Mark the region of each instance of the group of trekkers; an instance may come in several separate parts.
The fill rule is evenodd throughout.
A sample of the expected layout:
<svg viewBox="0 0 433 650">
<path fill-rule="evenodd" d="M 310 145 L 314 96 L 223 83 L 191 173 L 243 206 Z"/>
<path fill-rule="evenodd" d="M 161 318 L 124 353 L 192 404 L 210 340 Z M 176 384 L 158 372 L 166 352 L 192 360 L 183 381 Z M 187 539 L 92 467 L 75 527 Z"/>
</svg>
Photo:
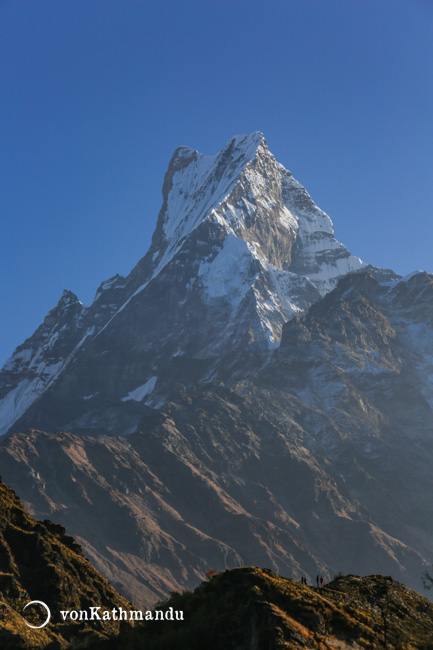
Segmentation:
<svg viewBox="0 0 433 650">
<path fill-rule="evenodd" d="M 316 585 L 319 589 L 319 587 L 323 588 L 324 584 L 324 580 L 323 576 L 316 575 Z M 302 576 L 301 579 L 301 584 L 307 585 L 308 584 L 307 579 L 306 577 Z"/>
<path fill-rule="evenodd" d="M 323 576 L 316 575 L 316 584 L 318 588 L 320 586 L 322 589 L 324 585 L 324 580 Z"/>
</svg>

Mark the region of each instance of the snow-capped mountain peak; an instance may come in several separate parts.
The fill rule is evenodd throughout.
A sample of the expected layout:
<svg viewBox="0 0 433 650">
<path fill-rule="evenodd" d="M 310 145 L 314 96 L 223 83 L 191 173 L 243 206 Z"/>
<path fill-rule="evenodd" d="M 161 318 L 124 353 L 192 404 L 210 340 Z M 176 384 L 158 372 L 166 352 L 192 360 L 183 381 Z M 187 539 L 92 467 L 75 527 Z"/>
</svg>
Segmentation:
<svg viewBox="0 0 433 650">
<path fill-rule="evenodd" d="M 234 366 L 247 350 L 263 356 L 280 341 L 283 324 L 297 314 L 304 312 L 323 295 L 334 288 L 339 278 L 362 267 L 363 263 L 335 239 L 331 219 L 313 203 L 305 188 L 273 157 L 261 132 L 234 136 L 215 156 L 207 156 L 185 146 L 176 149 L 166 173 L 162 190 L 163 201 L 149 251 L 127 277 L 115 276 L 101 284 L 91 307 L 84 307 L 75 295 L 66 291 L 35 334 L 19 348 L 2 371 L 0 389 L 0 419 L 3 405 L 7 411 L 4 432 L 50 388 L 59 404 L 64 400 L 64 412 L 72 413 L 71 390 L 77 392 L 75 415 L 82 413 L 99 402 L 104 405 L 122 403 L 122 414 L 136 400 L 123 400 L 128 395 L 142 395 L 145 402 L 155 405 L 156 395 L 164 397 L 172 380 L 166 366 L 175 358 L 208 359 L 196 378 L 203 382 Z M 115 428 L 116 415 L 103 426 Z M 138 389 L 144 385 L 151 386 L 146 396 Z M 115 379 L 108 381 L 113 367 L 117 368 Z"/>
<path fill-rule="evenodd" d="M 170 162 L 163 186 L 163 202 L 153 240 L 147 258 L 150 262 L 143 286 L 172 260 L 195 230 L 205 222 L 218 225 L 228 234 L 233 234 L 246 242 L 252 255 L 262 263 L 309 278 L 315 285 L 321 295 L 333 288 L 339 277 L 364 266 L 360 259 L 351 255 L 343 245 L 335 239 L 333 225 L 329 216 L 317 207 L 303 186 L 270 154 L 263 133 L 255 132 L 248 135 L 235 135 L 216 156 L 207 156 L 187 147 L 177 148 Z"/>
<path fill-rule="evenodd" d="M 168 263 L 188 236 L 204 221 L 208 219 L 234 188 L 247 164 L 256 158 L 260 148 L 266 148 L 266 143 L 262 134 L 257 131 L 249 135 L 236 135 L 216 156 L 208 156 L 186 147 L 181 147 L 176 150 L 170 162 L 163 185 L 163 203 L 159 216 L 156 231 L 158 244 L 152 252 L 153 258 L 159 271 Z"/>
</svg>

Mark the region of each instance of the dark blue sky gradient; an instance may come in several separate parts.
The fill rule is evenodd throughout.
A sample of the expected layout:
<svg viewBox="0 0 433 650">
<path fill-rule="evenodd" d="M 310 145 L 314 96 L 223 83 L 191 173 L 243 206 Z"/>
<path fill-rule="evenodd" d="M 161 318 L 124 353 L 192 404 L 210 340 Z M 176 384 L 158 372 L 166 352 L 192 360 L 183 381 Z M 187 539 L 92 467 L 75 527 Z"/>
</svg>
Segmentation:
<svg viewBox="0 0 433 650">
<path fill-rule="evenodd" d="M 420 267 L 433 272 L 432 254 L 433 88 L 433 0 L 165 0 L 0 0 L 0 150 L 1 182 L 0 297 L 3 312 L 0 322 L 0 364 L 37 326 L 67 287 L 88 305 L 101 281 L 118 272 L 126 275 L 148 248 L 160 206 L 163 177 L 173 150 L 183 144 L 213 155 L 235 134 L 263 130 L 271 151 L 307 188 L 315 202 L 333 218 L 337 237 L 355 254 L 370 262 L 405 274 Z"/>
</svg>

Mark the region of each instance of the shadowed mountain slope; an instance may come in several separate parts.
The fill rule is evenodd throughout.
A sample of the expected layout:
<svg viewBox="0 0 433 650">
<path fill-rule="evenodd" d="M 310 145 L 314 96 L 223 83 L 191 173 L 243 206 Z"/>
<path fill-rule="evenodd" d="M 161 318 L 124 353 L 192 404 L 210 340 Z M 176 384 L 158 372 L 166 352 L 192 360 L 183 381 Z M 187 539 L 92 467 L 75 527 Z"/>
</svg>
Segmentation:
<svg viewBox="0 0 433 650">
<path fill-rule="evenodd" d="M 245 565 L 264 565 L 289 576 L 324 574 L 328 578 L 339 571 L 389 574 L 415 589 L 422 589 L 421 576 L 433 557 L 433 529 L 429 513 L 433 491 L 433 467 L 431 392 L 426 378 L 433 372 L 429 355 L 433 309 L 432 277 L 424 273 L 390 285 L 379 283 L 370 274 L 350 275 L 303 316 L 285 325 L 281 345 L 258 371 L 247 371 L 236 379 L 186 386 L 178 383 L 164 407 L 143 418 L 136 432 L 126 437 L 82 436 L 34 431 L 5 438 L 0 445 L 0 470 L 35 514 L 62 522 L 79 541 L 97 568 L 128 598 L 147 605 L 175 590 L 196 584 L 210 568 L 222 569 Z"/>
<path fill-rule="evenodd" d="M 60 610 L 80 609 L 101 605 L 107 608 L 120 607 L 129 607 L 129 603 L 115 592 L 113 588 L 98 573 L 83 556 L 80 546 L 70 537 L 65 534 L 64 528 L 49 521 L 37 521 L 27 513 L 17 495 L 0 480 L 0 647 L 4 650 L 34 649 L 50 646 L 53 650 L 63 648 L 72 640 L 72 647 L 81 647 L 79 642 L 86 642 L 86 647 L 106 636 L 113 634 L 119 629 L 119 624 L 113 621 L 88 626 L 84 623 L 62 623 Z M 33 625 L 40 625 L 45 617 L 45 611 L 42 616 L 40 606 L 34 605 L 24 611 L 24 606 L 32 600 L 42 600 L 51 609 L 52 617 L 48 626 L 36 631 L 27 626 L 23 618 Z"/>
</svg>

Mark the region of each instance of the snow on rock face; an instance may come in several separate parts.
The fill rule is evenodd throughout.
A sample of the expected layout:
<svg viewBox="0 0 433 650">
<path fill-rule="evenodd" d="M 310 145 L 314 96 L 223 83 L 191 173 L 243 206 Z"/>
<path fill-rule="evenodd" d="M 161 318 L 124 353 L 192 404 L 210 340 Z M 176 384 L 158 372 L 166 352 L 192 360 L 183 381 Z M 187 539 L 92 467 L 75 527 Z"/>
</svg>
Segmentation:
<svg viewBox="0 0 433 650">
<path fill-rule="evenodd" d="M 164 194 L 165 198 L 158 225 L 164 243 L 152 256 L 155 265 L 152 276 L 156 276 L 178 252 L 191 234 L 205 221 L 217 224 L 227 235 L 216 257 L 208 254 L 198 268 L 206 301 L 226 297 L 235 312 L 250 289 L 254 291 L 257 312 L 261 326 L 269 344 L 273 346 L 278 343 L 283 322 L 335 287 L 339 277 L 364 266 L 360 259 L 351 255 L 343 245 L 335 239 L 333 227 L 330 217 L 317 207 L 301 184 L 272 156 L 261 133 L 254 133 L 248 136 L 235 136 L 216 157 L 205 156 L 185 147 L 177 150 L 167 173 Z M 308 299 L 300 286 L 308 287 Z"/>
<path fill-rule="evenodd" d="M 111 325 L 113 320 L 130 305 L 189 244 L 196 231 L 206 222 L 217 227 L 220 241 L 222 231 L 226 240 L 216 245 L 210 241 L 203 243 L 202 257 L 197 266 L 203 290 L 203 301 L 225 298 L 231 303 L 233 321 L 240 303 L 252 288 L 256 301 L 256 311 L 265 337 L 272 346 L 279 341 L 282 323 L 332 289 L 340 277 L 363 266 L 361 260 L 351 255 L 344 246 L 335 239 L 331 219 L 316 206 L 304 188 L 270 153 L 263 135 L 256 133 L 236 136 L 215 156 L 206 156 L 186 147 L 179 147 L 173 156 L 166 174 L 163 189 L 163 203 L 150 249 L 145 258 L 145 273 L 136 272 L 141 263 L 133 270 L 140 279 L 133 291 L 107 321 L 101 332 Z M 112 285 L 113 279 L 100 286 L 97 296 Z"/>
<path fill-rule="evenodd" d="M 16 349 L 13 355 L 4 364 L 2 371 L 14 375 L 19 374 L 24 368 L 39 369 L 41 362 L 45 363 L 47 355 L 55 356 L 55 350 L 66 331 L 73 327 L 77 328 L 82 319 L 85 309 L 79 300 L 72 292 L 65 290 L 56 306 L 48 312 L 44 322 L 30 339 Z"/>
<path fill-rule="evenodd" d="M 185 149 L 181 149 L 178 156 L 190 162 L 186 166 L 182 167 L 172 175 L 172 185 L 167 200 L 167 209 L 164 216 L 163 227 L 166 238 L 173 245 L 182 240 L 225 199 L 248 162 L 254 159 L 260 146 L 263 142 L 262 134 L 254 133 L 248 136 L 236 136 L 217 155 L 213 157 L 193 152 L 188 156 Z"/>
<path fill-rule="evenodd" d="M 40 396 L 53 382 L 70 359 L 74 351 L 79 349 L 86 338 L 93 333 L 93 329 L 86 328 L 85 319 L 87 310 L 72 292 L 65 290 L 57 304 L 49 311 L 42 324 L 31 337 L 24 342 L 5 363 L 0 373 L 0 435 L 6 432 L 10 427 Z"/>
<path fill-rule="evenodd" d="M 209 302 L 216 298 L 225 299 L 230 303 L 232 310 L 232 320 L 236 318 L 236 313 L 248 293 L 253 291 L 259 323 L 269 347 L 274 347 L 279 343 L 283 323 L 302 310 L 311 302 L 311 297 L 318 299 L 318 293 L 308 279 L 278 268 L 266 261 L 257 251 L 256 243 L 247 243 L 233 234 L 228 234 L 213 260 L 201 263 L 198 273 L 204 290 L 204 299 Z"/>
<path fill-rule="evenodd" d="M 279 165 L 281 175 L 282 193 L 284 202 L 288 210 L 293 214 L 298 226 L 298 231 L 291 266 L 291 270 L 299 274 L 307 276 L 315 285 L 322 296 L 334 288 L 339 278 L 351 272 L 359 270 L 365 265 L 359 258 L 354 256 L 335 238 L 333 225 L 329 216 L 319 208 L 315 204 L 306 190 L 283 166 Z"/>
<path fill-rule="evenodd" d="M 264 141 L 263 135 L 257 132 L 246 136 L 236 136 L 215 156 L 206 156 L 186 147 L 178 148 L 174 154 L 167 171 L 163 188 L 164 202 L 159 216 L 157 228 L 164 243 L 160 249 L 152 251 L 152 259 L 157 265 L 157 271 L 161 270 L 173 257 L 186 239 L 220 204 L 230 192 L 247 163 L 254 158 Z"/>
<path fill-rule="evenodd" d="M 42 364 L 34 371 L 40 373 L 32 379 L 25 378 L 0 400 L 0 435 L 3 435 L 18 418 L 44 391 L 50 383 L 50 379 L 54 378 L 62 364 L 61 360 L 58 364 L 46 365 Z"/>
<path fill-rule="evenodd" d="M 151 394 L 155 386 L 157 380 L 157 376 L 152 376 L 142 385 L 133 390 L 128 393 L 128 395 L 122 398 L 123 402 L 127 401 L 132 400 L 139 402 L 143 401 L 145 397 Z"/>
<path fill-rule="evenodd" d="M 339 278 L 349 272 L 360 269 L 364 264 L 359 258 L 352 256 L 342 244 L 335 239 L 333 226 L 330 217 L 317 207 L 303 186 L 272 156 L 261 133 L 256 132 L 247 136 L 236 136 L 215 156 L 205 156 L 185 147 L 177 150 L 171 162 L 164 186 L 164 201 L 159 220 L 158 227 L 163 234 L 164 245 L 152 254 L 157 266 L 155 271 L 159 272 L 174 256 L 191 233 L 204 221 L 214 221 L 224 228 L 226 232 L 254 245 L 254 255 L 277 268 L 288 270 L 299 275 L 307 275 L 322 295 L 334 288 Z"/>
<path fill-rule="evenodd" d="M 232 234 L 229 234 L 224 241 L 222 248 L 211 262 L 203 262 L 200 266 L 198 273 L 206 290 L 206 296 L 211 299 L 225 297 L 231 302 L 233 306 L 238 306 L 251 286 L 253 278 L 252 267 L 252 255 L 246 243 Z"/>
<path fill-rule="evenodd" d="M 101 283 L 96 293 L 95 298 L 95 302 L 107 291 L 123 289 L 126 287 L 125 281 L 123 277 L 117 274 L 110 279 Z"/>
</svg>

